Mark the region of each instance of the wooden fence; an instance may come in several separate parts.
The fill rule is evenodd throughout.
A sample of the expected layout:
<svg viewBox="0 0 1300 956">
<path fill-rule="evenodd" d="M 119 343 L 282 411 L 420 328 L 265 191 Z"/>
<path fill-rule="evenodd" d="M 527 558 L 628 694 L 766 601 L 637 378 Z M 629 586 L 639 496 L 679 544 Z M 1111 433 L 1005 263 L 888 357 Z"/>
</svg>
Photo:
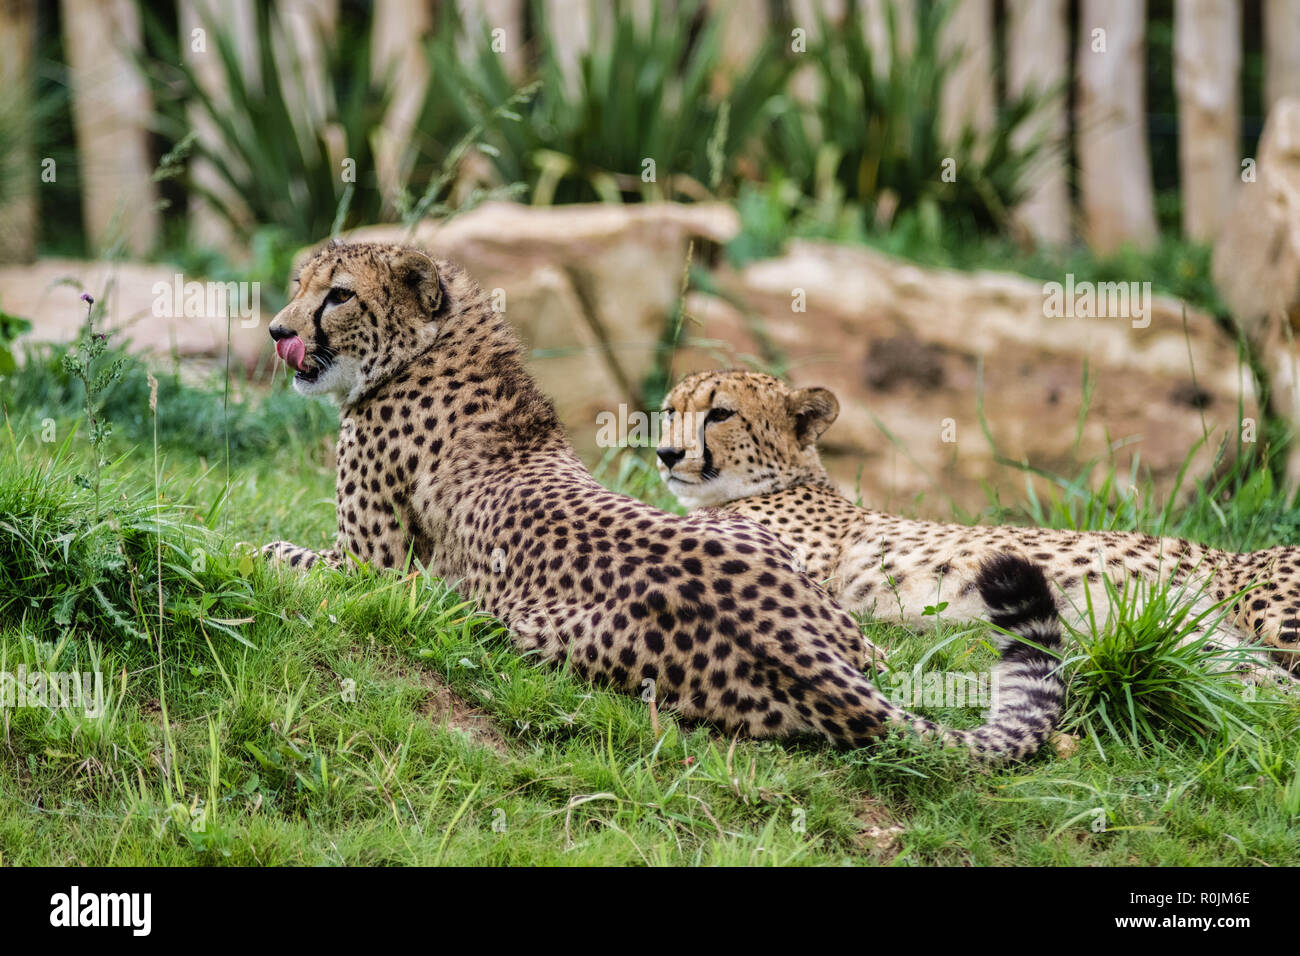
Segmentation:
<svg viewBox="0 0 1300 956">
<path fill-rule="evenodd" d="M 1064 153 L 1042 165 L 1029 198 L 1015 214 L 1028 232 L 1042 242 L 1061 243 L 1078 234 L 1103 253 L 1127 242 L 1150 244 L 1157 234 L 1145 100 L 1147 8 L 1141 0 L 1035 0 L 958 0 L 943 40 L 962 53 L 938 109 L 947 128 L 992 122 L 997 104 L 996 33 L 1003 32 L 1005 92 L 1073 85 L 1074 96 L 1060 96 L 1044 120 L 1057 137 L 1073 131 L 1077 189 L 1072 190 Z M 153 252 L 161 232 L 148 130 L 152 108 L 149 89 L 135 72 L 131 49 L 140 47 L 142 30 L 137 0 L 59 0 L 82 185 L 83 223 L 92 248 L 117 237 L 138 256 Z M 1244 169 L 1240 145 L 1243 0 L 1174 0 L 1174 73 L 1179 129 L 1179 168 L 1184 234 L 1207 240 L 1218 233 Z M 433 22 L 434 0 L 373 0 L 373 44 L 377 65 L 397 64 L 404 81 L 390 109 L 377 153 L 382 185 L 397 181 L 409 132 L 417 111 L 425 67 L 419 44 Z M 710 15 L 724 17 L 725 61 L 741 62 L 768 31 L 795 23 L 815 34 L 819 11 L 835 21 L 844 15 L 846 0 L 710 0 Z M 1300 96 L 1300 1 L 1256 0 L 1262 21 L 1265 112 L 1282 96 Z M 31 258 L 39 226 L 40 157 L 19 148 L 17 177 L 0 202 L 0 260 Z M 29 91 L 38 18 L 35 0 L 0 0 L 0 81 L 21 108 Z M 575 66 L 591 32 L 608 18 L 609 6 L 596 0 L 544 0 L 561 60 Z M 469 23 L 503 28 L 508 63 L 518 73 L 528 0 L 456 0 Z M 330 25 L 338 17 L 338 0 L 275 0 L 289 36 L 310 62 L 314 24 Z M 892 3 L 906 25 L 914 0 L 861 0 L 868 40 L 879 51 L 886 45 L 885 6 Z M 222 19 L 238 34 L 252 29 L 254 0 L 224 0 Z M 202 235 L 218 241 L 221 223 L 194 206 L 191 225 Z M 198 20 L 198 0 L 175 0 L 184 37 Z M 628 6 L 641 17 L 655 0 L 633 0 Z"/>
</svg>

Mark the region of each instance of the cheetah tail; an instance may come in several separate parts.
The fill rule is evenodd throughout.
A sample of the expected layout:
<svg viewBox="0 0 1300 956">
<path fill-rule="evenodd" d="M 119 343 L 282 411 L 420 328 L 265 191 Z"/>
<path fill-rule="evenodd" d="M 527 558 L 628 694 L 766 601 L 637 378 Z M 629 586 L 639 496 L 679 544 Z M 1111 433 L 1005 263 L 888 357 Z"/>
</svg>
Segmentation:
<svg viewBox="0 0 1300 956">
<path fill-rule="evenodd" d="M 1041 566 L 1017 555 L 1004 552 L 983 563 L 975 583 L 987 607 L 990 621 L 1015 636 L 999 635 L 1000 660 L 994 668 L 991 716 L 983 726 L 961 734 L 973 750 L 998 758 L 1016 760 L 1033 754 L 1050 736 L 1059 720 L 1065 689 L 1060 675 L 1058 655 L 1063 645 L 1062 630 L 1057 606 Z"/>
<path fill-rule="evenodd" d="M 994 667 L 990 718 L 982 725 L 969 731 L 941 727 L 890 702 L 891 721 L 926 736 L 936 735 L 949 744 L 964 746 L 990 764 L 1012 761 L 1031 756 L 1050 736 L 1059 720 L 1063 698 L 1063 684 L 1058 670 L 1062 633 L 1056 604 L 1041 566 L 1013 554 L 1002 553 L 983 563 L 975 580 L 992 622 L 1012 634 L 999 639 L 1001 659 Z"/>
</svg>

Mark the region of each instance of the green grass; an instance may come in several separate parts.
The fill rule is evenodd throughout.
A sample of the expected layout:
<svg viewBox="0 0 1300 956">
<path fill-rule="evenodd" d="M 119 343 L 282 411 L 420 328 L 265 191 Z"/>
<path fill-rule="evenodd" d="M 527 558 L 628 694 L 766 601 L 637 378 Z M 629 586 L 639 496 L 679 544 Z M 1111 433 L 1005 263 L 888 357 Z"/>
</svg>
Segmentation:
<svg viewBox="0 0 1300 956">
<path fill-rule="evenodd" d="M 976 864 L 1300 864 L 1294 833 L 1300 818 L 1300 705 L 1264 693 L 1244 701 L 1236 687 L 1198 673 L 1194 689 L 1211 697 L 1193 731 L 1182 725 L 1167 696 L 1134 704 L 1152 733 L 1109 733 L 1096 714 L 1152 681 L 1122 672 L 1139 641 L 1161 641 L 1131 612 L 1131 640 L 1117 639 L 1071 662 L 1070 728 L 1088 735 L 1071 757 L 1045 752 L 1020 766 L 984 772 L 958 755 L 899 738 L 862 752 L 840 753 L 810 742 L 734 741 L 714 728 L 660 714 L 661 737 L 640 700 L 600 690 L 515 652 L 501 629 L 425 574 L 284 574 L 251 557 L 249 545 L 281 537 L 312 546 L 327 545 L 334 534 L 333 478 L 326 445 L 286 395 L 236 405 L 231 416 L 262 414 L 266 435 L 233 462 L 227 487 L 223 458 L 201 461 L 181 432 L 160 443 L 155 490 L 151 417 L 140 430 L 119 425 L 96 516 L 83 480 L 91 459 L 71 408 L 28 401 L 12 380 L 0 384 L 8 425 L 0 435 L 0 670 L 101 671 L 105 686 L 104 714 L 30 708 L 1 711 L 6 758 L 0 762 L 0 863 L 13 864 Z M 986 632 L 942 621 L 936 634 L 924 636 L 868 622 L 870 638 L 891 648 L 894 666 L 985 672 L 993 659 Z M 1254 545 L 1283 541 L 1291 503 L 1270 487 L 1242 498 L 1241 522 L 1198 527 L 1222 544 L 1246 527 Z M 666 505 L 652 468 L 631 454 L 611 454 L 596 470 L 605 483 Z M 1115 511 L 1098 505 L 1089 516 L 1148 529 L 1160 510 Z M 927 714 L 963 727 L 979 722 L 975 708 L 926 708 Z M 223 396 L 195 388 L 171 397 L 203 406 L 215 415 Z M 1040 504 L 1044 521 L 1065 525 L 1070 508 Z M 40 441 L 47 416 L 58 441 Z"/>
</svg>

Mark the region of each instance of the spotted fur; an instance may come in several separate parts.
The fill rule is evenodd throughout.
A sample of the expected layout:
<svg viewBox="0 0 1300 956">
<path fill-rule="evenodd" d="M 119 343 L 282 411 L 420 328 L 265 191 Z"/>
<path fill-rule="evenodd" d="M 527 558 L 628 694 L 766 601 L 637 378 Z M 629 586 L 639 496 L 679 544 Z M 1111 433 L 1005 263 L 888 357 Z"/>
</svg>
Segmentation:
<svg viewBox="0 0 1300 956">
<path fill-rule="evenodd" d="M 401 567 L 408 553 L 507 625 L 519 649 L 571 667 L 586 679 L 638 693 L 651 681 L 659 703 L 753 736 L 818 735 L 842 747 L 859 747 L 891 728 L 909 728 L 994 759 L 1028 756 L 1046 739 L 1060 711 L 1061 687 L 1050 653 L 1014 642 L 999 667 L 1000 697 L 988 723 L 969 731 L 945 730 L 896 706 L 860 671 L 861 635 L 856 622 L 799 569 L 778 537 L 742 518 L 718 515 L 674 516 L 600 487 L 573 453 L 552 408 L 525 370 L 517 337 L 462 269 L 406 247 L 360 244 L 327 246 L 304 266 L 295 296 L 269 329 L 277 343 L 300 337 L 303 357 L 295 386 L 303 394 L 332 394 L 340 403 L 337 548 L 321 554 L 278 541 L 265 550 L 300 569 L 322 561 L 341 566 L 348 555 L 383 568 Z M 1060 637 L 1045 585 L 1026 562 L 1006 557 L 977 579 L 995 611 L 1051 649 Z M 1005 597 L 1043 592 L 1023 608 Z"/>
<path fill-rule="evenodd" d="M 849 609 L 922 627 L 935 620 L 924 609 L 945 603 L 944 616 L 953 621 L 983 617 L 986 606 L 977 586 L 978 569 L 992 555 L 1010 550 L 1045 566 L 1062 612 L 1081 626 L 1090 588 L 1107 575 L 1121 588 L 1126 581 L 1173 582 L 1175 597 L 1192 605 L 1196 614 L 1223 603 L 1224 614 L 1209 613 L 1205 630 L 1187 637 L 1211 648 L 1248 648 L 1259 641 L 1276 656 L 1275 665 L 1235 664 L 1254 682 L 1293 686 L 1285 671 L 1300 662 L 1300 548 L 1284 547 L 1245 554 L 1230 553 L 1184 540 L 1121 532 L 1076 532 L 1038 528 L 970 526 L 911 520 L 854 505 L 838 492 L 818 457 L 816 442 L 838 415 L 838 400 L 825 388 L 791 388 L 772 376 L 744 370 L 697 373 L 683 380 L 664 400 L 670 418 L 658 468 L 669 488 L 688 509 L 720 508 L 749 518 L 772 530 L 798 554 L 808 571 Z M 1093 605 L 1107 606 L 1101 586 L 1091 589 Z M 1255 588 L 1233 604 L 1232 597 L 1250 586 Z"/>
</svg>

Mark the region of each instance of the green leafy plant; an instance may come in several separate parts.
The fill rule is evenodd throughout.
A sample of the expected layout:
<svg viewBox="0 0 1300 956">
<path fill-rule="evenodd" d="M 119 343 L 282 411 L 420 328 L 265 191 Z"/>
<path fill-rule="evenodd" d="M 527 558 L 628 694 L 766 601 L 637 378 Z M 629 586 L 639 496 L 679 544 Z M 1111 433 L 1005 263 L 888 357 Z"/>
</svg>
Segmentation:
<svg viewBox="0 0 1300 956">
<path fill-rule="evenodd" d="M 1124 747 L 1166 746 L 1172 736 L 1198 741 L 1231 732 L 1252 733 L 1254 690 L 1242 684 L 1239 670 L 1262 661 L 1242 650 L 1218 648 L 1212 638 L 1240 594 L 1216 602 L 1192 585 L 1127 579 L 1118 587 L 1107 575 L 1102 580 L 1107 603 L 1101 620 L 1089 590 L 1081 614 L 1085 626 L 1076 629 L 1065 619 L 1079 651 L 1062 664 L 1069 676 L 1063 729 L 1083 731 L 1096 742 L 1107 738 Z"/>
<path fill-rule="evenodd" d="M 114 353 L 109 346 L 107 333 L 96 332 L 94 326 L 95 301 L 87 292 L 80 296 L 87 305 L 87 316 L 80 340 L 62 359 L 63 370 L 80 381 L 83 389 L 84 407 L 89 433 L 89 440 L 94 450 L 94 479 L 84 479 L 94 491 L 96 517 L 100 509 L 100 485 L 102 468 L 107 463 L 106 452 L 112 428 L 111 422 L 103 413 L 102 404 L 104 394 L 120 381 L 127 360 L 119 353 Z"/>
<path fill-rule="evenodd" d="M 851 0 L 843 23 L 833 24 L 821 13 L 819 33 L 808 49 L 819 91 L 813 105 L 790 101 L 777 113 L 766 142 L 770 162 L 800 183 L 803 193 L 834 210 L 845 203 L 869 210 L 869 219 L 888 223 L 898 216 L 915 216 L 928 235 L 935 237 L 956 225 L 971 231 L 989 231 L 1008 223 L 1007 210 L 1023 196 L 1029 173 L 1047 146 L 1042 136 L 1019 139 L 1032 126 L 1051 91 L 1035 91 L 1009 98 L 999 110 L 992 128 L 984 132 L 967 122 L 954 137 L 944 134 L 938 106 L 957 58 L 943 47 L 941 36 L 952 5 L 947 2 L 922 2 L 913 6 L 912 46 L 904 45 L 896 5 L 886 4 L 889 50 L 888 63 L 882 66 L 868 40 L 859 3 Z M 942 174 L 947 167 L 956 173 L 948 182 Z"/>
<path fill-rule="evenodd" d="M 194 141 L 194 156 L 211 165 L 224 186 L 214 190 L 190 178 L 186 186 L 201 196 L 244 238 L 250 237 L 258 224 L 274 224 L 298 245 L 320 240 L 345 223 L 377 222 L 383 204 L 375 169 L 372 137 L 387 109 L 392 87 L 390 78 L 373 79 L 369 39 L 343 23 L 336 30 L 319 30 L 315 39 L 323 54 L 321 76 L 315 77 L 289 45 L 277 41 L 285 31 L 271 4 L 257 4 L 251 56 L 243 56 L 229 27 L 209 8 L 200 13 L 212 55 L 220 68 L 221 96 L 209 89 L 158 18 L 145 16 L 150 43 L 160 56 L 141 62 L 163 107 L 158 121 L 163 132 L 179 144 L 192 132 L 187 111 L 195 108 L 214 132 Z M 307 104 L 319 104 L 324 114 L 313 118 Z"/>
<path fill-rule="evenodd" d="M 720 65 L 721 23 L 716 17 L 697 17 L 702 5 L 692 0 L 669 16 L 656 3 L 643 25 L 621 0 L 606 8 L 613 27 L 607 35 L 594 17 L 592 39 L 572 74 L 566 71 L 554 44 L 542 42 L 531 75 L 541 88 L 519 112 L 519 122 L 493 122 L 491 112 L 510 98 L 516 88 L 502 56 L 492 50 L 489 35 L 465 39 L 453 4 L 444 7 L 444 19 L 428 48 L 432 79 L 419 126 L 424 166 L 437 168 L 466 131 L 480 125 L 487 131 L 485 153 L 500 183 L 526 182 L 533 204 L 604 200 L 696 199 L 733 192 L 741 177 L 741 156 L 767 125 L 775 95 L 784 88 L 793 65 L 771 40 L 737 73 L 725 95 L 712 92 L 711 83 Z M 534 16 L 543 38 L 549 29 L 546 8 L 537 3 Z"/>
<path fill-rule="evenodd" d="M 70 437 L 43 463 L 26 463 L 20 442 L 10 432 L 0 474 L 0 625 L 34 616 L 45 621 L 56 636 L 74 628 L 100 637 L 125 636 L 144 640 L 162 613 L 168 623 L 203 627 L 240 639 L 232 619 L 240 618 L 248 597 L 235 571 L 236 561 L 224 555 L 207 529 L 196 521 L 193 511 L 159 503 L 173 492 L 167 487 L 144 486 L 118 475 L 105 479 L 114 506 L 107 512 L 87 506 L 88 484 L 77 470 Z M 149 615 L 148 594 L 156 583 L 160 602 Z M 210 523 L 216 514 L 215 508 L 201 517 Z"/>
</svg>

